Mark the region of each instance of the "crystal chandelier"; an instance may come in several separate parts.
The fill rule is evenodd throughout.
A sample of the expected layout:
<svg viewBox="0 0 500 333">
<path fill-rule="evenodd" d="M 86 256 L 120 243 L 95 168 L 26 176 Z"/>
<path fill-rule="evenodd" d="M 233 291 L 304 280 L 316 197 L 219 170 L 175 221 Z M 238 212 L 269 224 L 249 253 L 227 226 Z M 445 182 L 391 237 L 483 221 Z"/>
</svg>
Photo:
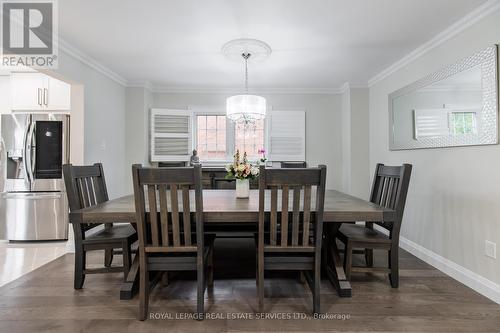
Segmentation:
<svg viewBox="0 0 500 333">
<path fill-rule="evenodd" d="M 266 99 L 261 96 L 248 94 L 248 60 L 252 54 L 245 52 L 241 54 L 241 55 L 245 62 L 245 94 L 236 95 L 226 98 L 226 114 L 227 118 L 235 122 L 238 122 L 246 124 L 251 124 L 258 120 L 264 119 L 266 116 Z"/>
</svg>

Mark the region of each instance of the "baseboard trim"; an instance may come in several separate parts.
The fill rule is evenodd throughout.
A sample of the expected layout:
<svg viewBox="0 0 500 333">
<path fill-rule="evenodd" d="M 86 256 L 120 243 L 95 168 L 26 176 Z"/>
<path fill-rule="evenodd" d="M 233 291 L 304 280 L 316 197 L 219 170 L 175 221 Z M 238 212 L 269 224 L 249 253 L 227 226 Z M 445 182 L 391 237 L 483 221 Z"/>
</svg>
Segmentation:
<svg viewBox="0 0 500 333">
<path fill-rule="evenodd" d="M 67 253 L 74 253 L 75 251 L 74 241 L 72 240 L 68 240 L 66 244 L 66 249 Z"/>
<path fill-rule="evenodd" d="M 487 279 L 480 275 L 441 256 L 436 253 L 421 246 L 410 240 L 400 236 L 400 247 L 427 263 L 441 271 L 470 288 L 497 303 L 500 304 L 500 285 L 492 281 Z"/>
</svg>

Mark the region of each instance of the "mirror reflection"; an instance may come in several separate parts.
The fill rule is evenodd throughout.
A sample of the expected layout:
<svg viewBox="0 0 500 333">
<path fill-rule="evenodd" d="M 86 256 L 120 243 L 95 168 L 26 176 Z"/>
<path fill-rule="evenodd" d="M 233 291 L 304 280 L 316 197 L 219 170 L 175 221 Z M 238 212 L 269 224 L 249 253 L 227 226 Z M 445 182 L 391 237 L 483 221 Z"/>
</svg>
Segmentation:
<svg viewBox="0 0 500 333">
<path fill-rule="evenodd" d="M 390 119 L 391 123 L 390 144 L 392 150 L 405 149 L 439 147 L 497 143 L 497 136 L 491 133 L 492 121 L 495 128 L 494 133 L 496 133 L 497 109 L 496 94 L 497 90 L 496 75 L 496 49 L 495 47 L 493 66 L 484 58 L 472 65 L 468 63 L 462 70 L 447 76 L 444 71 L 451 69 L 449 68 L 423 79 L 429 83 L 418 82 L 390 95 Z M 484 78 L 492 76 L 496 77 L 494 83 Z M 434 77 L 445 77 L 442 79 L 430 80 Z M 483 96 L 492 99 L 485 101 Z M 450 66 L 456 69 L 457 66 Z"/>
</svg>

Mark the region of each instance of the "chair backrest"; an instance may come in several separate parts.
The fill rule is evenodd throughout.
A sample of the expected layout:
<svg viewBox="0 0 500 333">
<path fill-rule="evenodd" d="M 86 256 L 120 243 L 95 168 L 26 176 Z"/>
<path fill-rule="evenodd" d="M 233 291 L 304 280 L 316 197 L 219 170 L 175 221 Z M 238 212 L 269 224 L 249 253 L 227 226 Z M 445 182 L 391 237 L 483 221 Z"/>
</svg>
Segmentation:
<svg viewBox="0 0 500 333">
<path fill-rule="evenodd" d="M 203 204 L 201 174 L 201 164 L 193 167 L 173 168 L 144 168 L 140 165 L 132 165 L 138 238 L 140 251 L 144 253 L 159 252 L 165 253 L 174 252 L 196 252 L 200 254 L 203 249 L 204 230 L 203 225 Z M 191 230 L 191 202 L 194 198 L 195 206 L 196 236 L 193 240 L 193 234 Z M 194 197 L 190 197 L 190 187 L 194 187 Z"/>
<path fill-rule="evenodd" d="M 95 163 L 94 165 L 84 166 L 74 166 L 71 164 L 67 164 L 63 165 L 63 173 L 70 211 L 73 211 L 99 204 L 109 200 L 102 163 Z M 82 232 L 84 232 L 98 225 L 99 224 L 81 224 Z"/>
<path fill-rule="evenodd" d="M 392 209 L 396 211 L 396 220 L 392 223 L 376 223 L 390 231 L 391 237 L 398 236 L 403 216 L 404 210 L 411 174 L 412 168 L 412 164 L 404 164 L 401 166 L 386 166 L 383 164 L 377 164 L 375 171 L 370 198 L 370 201 L 384 207 Z"/>
<path fill-rule="evenodd" d="M 326 166 L 320 166 L 316 168 L 288 169 L 267 169 L 261 165 L 259 180 L 259 247 L 278 247 L 298 250 L 302 248 L 321 250 L 322 226 L 323 220 L 326 174 Z M 270 190 L 270 214 L 267 220 L 265 212 L 265 199 L 267 190 Z M 316 206 L 313 215 L 311 209 L 311 193 L 313 185 L 316 189 Z M 312 236 L 310 232 L 311 225 L 314 229 Z M 292 201 L 290 206 L 290 193 Z"/>
<path fill-rule="evenodd" d="M 305 161 L 301 161 L 299 162 L 281 162 L 281 168 L 305 168 L 307 167 L 307 163 Z"/>
</svg>

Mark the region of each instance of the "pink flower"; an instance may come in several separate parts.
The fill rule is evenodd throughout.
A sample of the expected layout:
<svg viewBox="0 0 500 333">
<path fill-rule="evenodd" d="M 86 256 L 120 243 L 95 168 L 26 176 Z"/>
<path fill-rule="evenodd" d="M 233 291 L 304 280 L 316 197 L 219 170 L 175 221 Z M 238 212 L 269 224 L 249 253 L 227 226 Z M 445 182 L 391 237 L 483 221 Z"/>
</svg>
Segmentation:
<svg viewBox="0 0 500 333">
<path fill-rule="evenodd" d="M 265 154 L 266 152 L 267 151 L 263 148 L 262 148 L 258 150 L 258 153 L 261 154 Z"/>
</svg>

